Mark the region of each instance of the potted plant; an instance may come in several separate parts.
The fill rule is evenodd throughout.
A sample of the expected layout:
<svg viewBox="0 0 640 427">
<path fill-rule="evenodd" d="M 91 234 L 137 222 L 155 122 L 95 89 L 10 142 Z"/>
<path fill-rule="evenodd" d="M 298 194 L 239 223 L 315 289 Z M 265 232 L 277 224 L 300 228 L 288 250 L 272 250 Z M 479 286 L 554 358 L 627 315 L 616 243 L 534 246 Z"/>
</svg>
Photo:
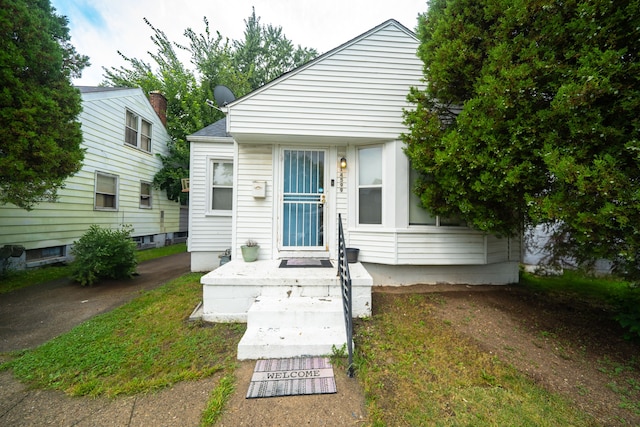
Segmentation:
<svg viewBox="0 0 640 427">
<path fill-rule="evenodd" d="M 254 240 L 249 239 L 244 243 L 246 244 L 241 246 L 242 255 L 245 262 L 251 262 L 255 261 L 258 257 L 259 244 Z"/>
</svg>

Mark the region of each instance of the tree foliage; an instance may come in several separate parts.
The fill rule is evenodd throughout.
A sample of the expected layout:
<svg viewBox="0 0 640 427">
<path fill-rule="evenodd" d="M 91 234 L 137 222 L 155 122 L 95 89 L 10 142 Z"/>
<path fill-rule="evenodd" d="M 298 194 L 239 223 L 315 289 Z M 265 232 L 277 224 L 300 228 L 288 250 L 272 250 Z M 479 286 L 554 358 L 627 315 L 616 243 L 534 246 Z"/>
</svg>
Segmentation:
<svg viewBox="0 0 640 427">
<path fill-rule="evenodd" d="M 81 146 L 82 138 L 80 126 L 76 119 L 81 110 L 81 98 L 79 93 L 72 85 L 70 79 L 80 75 L 83 68 L 88 65 L 88 57 L 78 54 L 71 44 L 66 17 L 56 15 L 48 0 L 3 0 L 0 11 L 0 204 L 11 203 L 21 208 L 29 210 L 40 201 L 56 199 L 58 189 L 63 187 L 64 180 L 79 170 L 84 156 Z"/>
<path fill-rule="evenodd" d="M 241 41 L 231 41 L 217 32 L 213 33 L 205 16 L 204 21 L 204 33 L 197 33 L 190 27 L 183 33 L 187 40 L 185 45 L 170 41 L 162 30 L 155 27 L 145 18 L 145 22 L 153 32 L 152 40 L 158 51 L 150 54 L 152 62 L 148 63 L 140 59 L 127 57 L 121 51 L 117 52 L 126 60 L 127 66 L 104 68 L 105 86 L 141 87 L 146 93 L 155 90 L 161 91 L 168 100 L 167 115 L 167 130 L 172 139 L 167 156 L 161 156 L 163 167 L 154 178 L 155 186 L 167 191 L 169 199 L 186 203 L 186 194 L 181 191 L 181 178 L 189 177 L 189 146 L 187 136 L 223 117 L 221 112 L 208 106 L 206 100 L 214 99 L 213 92 L 217 85 L 226 85 L 238 97 L 250 92 L 283 73 L 310 60 L 317 55 L 316 50 L 294 46 L 284 35 L 281 28 L 261 24 L 253 9 L 251 16 L 246 21 L 245 39 Z M 189 54 L 192 69 L 181 62 L 179 53 Z"/>
<path fill-rule="evenodd" d="M 314 58 L 318 54 L 316 50 L 299 46 L 294 47 L 293 42 L 286 38 L 281 27 L 260 24 L 260 17 L 256 17 L 254 8 L 251 15 L 245 22 L 244 40 L 233 42 L 232 63 L 233 67 L 246 77 L 249 84 L 248 91 L 256 89 L 292 69 Z"/>
<path fill-rule="evenodd" d="M 619 1 L 553 0 L 431 0 L 428 12 L 420 17 L 418 33 L 421 41 L 419 55 L 425 64 L 426 90 L 413 89 L 408 97 L 417 108 L 404 114 L 410 132 L 404 135 L 407 154 L 423 178 L 416 190 L 425 206 L 441 215 L 460 215 L 474 228 L 504 235 L 520 234 L 525 224 L 552 224 L 554 254 L 588 264 L 599 258 L 609 258 L 629 278 L 640 279 L 640 73 L 638 57 L 640 45 L 640 1 L 634 0 Z"/>
</svg>

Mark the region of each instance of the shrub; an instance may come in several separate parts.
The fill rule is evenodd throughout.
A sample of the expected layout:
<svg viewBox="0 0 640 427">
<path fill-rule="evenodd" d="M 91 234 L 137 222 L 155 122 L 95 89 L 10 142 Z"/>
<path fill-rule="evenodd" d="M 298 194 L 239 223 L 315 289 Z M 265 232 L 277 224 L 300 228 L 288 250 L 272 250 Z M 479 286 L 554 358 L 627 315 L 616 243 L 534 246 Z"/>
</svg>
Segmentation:
<svg viewBox="0 0 640 427">
<path fill-rule="evenodd" d="M 105 229 L 93 224 L 89 229 L 78 241 L 74 242 L 72 253 L 75 257 L 72 267 L 71 277 L 82 285 L 91 285 L 100 279 L 105 278 L 119 279 L 132 277 L 135 272 L 137 264 L 136 254 L 136 245 L 131 238 L 132 227 L 127 225 L 123 226 L 119 229 Z"/>
<path fill-rule="evenodd" d="M 625 338 L 628 339 L 640 339 L 640 288 L 636 283 L 630 290 L 629 294 L 620 302 L 619 311 L 615 318 L 626 331 Z"/>
</svg>

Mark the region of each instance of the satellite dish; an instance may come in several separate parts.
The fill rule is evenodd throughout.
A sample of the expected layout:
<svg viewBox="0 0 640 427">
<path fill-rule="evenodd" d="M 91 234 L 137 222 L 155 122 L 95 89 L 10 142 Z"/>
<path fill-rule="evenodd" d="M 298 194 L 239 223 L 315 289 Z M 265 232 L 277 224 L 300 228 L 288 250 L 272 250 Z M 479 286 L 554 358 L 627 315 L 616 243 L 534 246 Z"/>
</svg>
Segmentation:
<svg viewBox="0 0 640 427">
<path fill-rule="evenodd" d="M 216 102 L 219 107 L 224 107 L 235 100 L 235 97 L 231 90 L 225 86 L 219 85 L 214 88 L 214 97 Z"/>
</svg>

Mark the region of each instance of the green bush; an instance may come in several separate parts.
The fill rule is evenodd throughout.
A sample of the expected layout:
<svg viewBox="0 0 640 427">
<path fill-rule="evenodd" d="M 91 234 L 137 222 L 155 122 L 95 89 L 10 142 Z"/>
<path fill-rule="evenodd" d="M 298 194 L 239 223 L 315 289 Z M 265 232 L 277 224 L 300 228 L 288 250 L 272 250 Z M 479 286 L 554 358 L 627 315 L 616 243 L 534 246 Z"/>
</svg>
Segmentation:
<svg viewBox="0 0 640 427">
<path fill-rule="evenodd" d="M 619 311 L 615 318 L 626 331 L 625 338 L 628 339 L 640 339 L 640 288 L 636 283 L 630 290 L 629 294 L 620 302 Z"/>
<path fill-rule="evenodd" d="M 137 264 L 136 251 L 136 245 L 131 238 L 132 226 L 123 226 L 119 229 L 105 229 L 93 224 L 89 229 L 78 241 L 74 242 L 72 253 L 75 257 L 72 267 L 71 277 L 83 285 L 91 285 L 100 279 L 105 278 L 119 279 L 132 277 L 135 272 Z"/>
</svg>

